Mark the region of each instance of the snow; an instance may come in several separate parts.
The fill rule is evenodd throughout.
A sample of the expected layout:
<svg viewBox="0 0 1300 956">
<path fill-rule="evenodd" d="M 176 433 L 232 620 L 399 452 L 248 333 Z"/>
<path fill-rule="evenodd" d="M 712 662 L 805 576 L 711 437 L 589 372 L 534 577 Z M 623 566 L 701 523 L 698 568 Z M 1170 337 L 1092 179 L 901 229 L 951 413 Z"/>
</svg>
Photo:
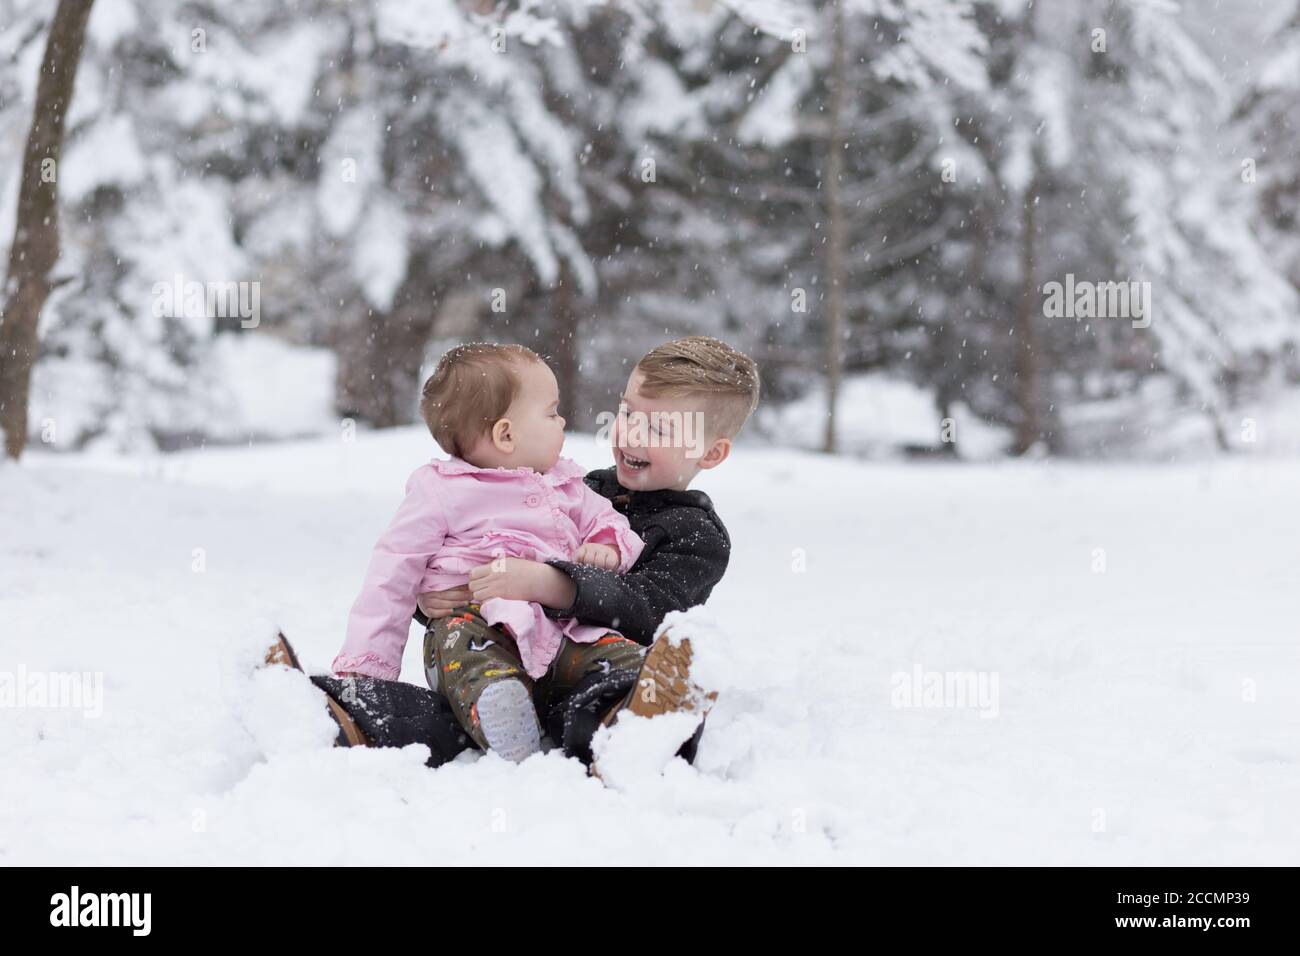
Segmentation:
<svg viewBox="0 0 1300 956">
<path fill-rule="evenodd" d="M 333 350 L 292 345 L 259 329 L 255 332 L 215 337 L 206 351 L 202 373 L 210 379 L 211 406 L 203 423 L 204 435 L 219 442 L 339 433 L 340 423 L 333 404 L 337 360 Z M 30 415 L 35 431 L 41 432 L 49 423 L 55 434 L 41 440 L 57 449 L 74 449 L 95 433 L 105 407 L 122 413 L 125 400 L 120 393 L 116 400 L 104 399 L 110 388 L 103 366 L 72 356 L 39 364 L 34 371 Z"/>
<path fill-rule="evenodd" d="M 94 43 L 103 48 L 110 49 L 119 41 L 130 35 L 132 31 L 138 28 L 139 20 L 136 9 L 129 0 L 99 0 L 92 9 L 87 28 L 88 36 Z"/>
<path fill-rule="evenodd" d="M 617 728 L 604 727 L 598 730 L 592 743 L 602 782 L 614 789 L 625 793 L 640 788 L 657 786 L 657 779 L 671 766 L 682 743 L 693 735 L 699 720 L 688 711 L 661 715 L 653 719 L 629 713 L 620 716 Z"/>
<path fill-rule="evenodd" d="M 903 448 L 938 450 L 942 446 L 943 422 L 930 391 L 887 372 L 852 375 L 843 380 L 837 414 L 837 441 L 842 451 L 873 457 L 888 456 Z M 757 426 L 776 443 L 804 448 L 819 448 L 824 437 L 826 394 L 824 388 L 814 388 L 802 397 L 781 405 L 759 406 Z M 1002 454 L 1010 442 L 1005 430 L 979 419 L 958 402 L 953 409 L 957 449 L 961 458 L 988 459 Z"/>
<path fill-rule="evenodd" d="M 723 0 L 721 5 L 729 9 L 744 21 L 760 31 L 782 39 L 792 39 L 796 30 L 802 29 L 806 31 L 809 20 L 809 11 L 801 5 L 792 5 L 786 0 Z M 703 9 L 707 9 L 707 5 L 696 5 Z"/>
<path fill-rule="evenodd" d="M 638 66 L 639 74 L 635 94 L 621 111 L 620 118 L 630 142 L 640 142 L 657 133 L 671 134 L 680 130 L 697 136 L 706 128 L 699 107 L 675 72 L 667 63 L 647 58 Z"/>
<path fill-rule="evenodd" d="M 341 117 L 322 149 L 321 175 L 317 187 L 317 207 L 321 222 L 330 236 L 340 238 L 354 230 L 361 216 L 369 191 L 381 180 L 382 132 L 379 116 L 364 110 L 352 110 Z"/>
<path fill-rule="evenodd" d="M 1285 49 L 1272 59 L 1260 70 L 1259 86 L 1263 91 L 1288 90 L 1300 83 L 1300 46 L 1292 46 Z"/>
<path fill-rule="evenodd" d="M 509 232 L 519 243 L 542 281 L 548 284 L 557 278 L 559 266 L 547 235 L 543 195 L 543 179 L 523 149 L 510 124 L 495 115 L 473 113 L 466 103 L 448 104 L 444 112 L 449 122 L 460 122 L 454 134 L 468 174 L 475 182 L 499 219 L 508 226 Z"/>
<path fill-rule="evenodd" d="M 68 160 L 62 164 L 61 184 L 64 200 L 80 201 L 96 188 L 107 185 L 126 187 L 138 185 L 146 178 L 146 160 L 140 149 L 130 117 L 120 115 L 106 117 L 94 125 L 83 135 L 70 141 Z"/>
<path fill-rule="evenodd" d="M 758 94 L 737 128 L 738 139 L 745 144 L 763 143 L 774 147 L 783 145 L 798 134 L 800 120 L 799 105 L 816 78 L 806 57 L 794 56 L 781 66 Z"/>
<path fill-rule="evenodd" d="M 459 8 L 452 0 L 381 0 L 376 7 L 376 24 L 378 38 L 384 41 L 407 44 L 418 47 L 441 48 L 459 43 L 467 31 L 467 25 Z"/>
<path fill-rule="evenodd" d="M 630 723 L 625 741 L 610 733 L 613 781 L 606 787 L 554 751 L 515 765 L 474 754 L 431 772 L 421 750 L 332 749 L 330 724 L 307 682 L 294 673 L 256 670 L 259 648 L 282 626 L 310 669 L 331 660 L 375 538 L 397 504 L 408 469 L 434 451 L 427 435 L 415 428 L 137 459 L 33 452 L 0 474 L 0 700 L 18 671 L 102 674 L 102 717 L 74 708 L 8 708 L 0 748 L 0 865 L 464 863 L 875 863 L 1288 864 L 1300 849 L 1300 714 L 1294 701 L 1300 658 L 1295 639 L 1300 462 L 1241 458 L 1172 466 L 872 464 L 744 444 L 698 485 L 712 495 L 736 542 L 731 568 L 705 609 L 674 620 L 698 645 L 699 672 L 723 686 L 694 767 L 663 758 L 659 729 Z M 997 714 L 926 697 L 899 708 L 897 681 L 915 673 L 996 677 Z M 606 463 L 593 439 L 572 435 L 564 451 L 590 467 Z M 421 682 L 417 639 L 406 652 L 403 679 Z"/>
<path fill-rule="evenodd" d="M 335 432 L 340 424 L 334 409 L 334 388 L 337 360 L 332 349 L 294 346 L 266 334 L 220 335 L 214 340 L 210 358 L 224 403 L 222 414 L 212 425 L 213 434 L 221 439 L 256 437 L 286 437 Z"/>
<path fill-rule="evenodd" d="M 311 103 L 318 73 L 329 51 L 337 42 L 337 25 L 312 21 L 297 25 L 294 29 L 277 32 L 271 40 L 247 47 L 234 36 L 214 27 L 204 39 L 205 48 L 200 51 L 191 50 L 186 58 L 191 67 L 193 76 L 219 93 L 224 112 L 235 118 L 257 122 L 275 121 L 289 127 L 300 122 Z"/>
<path fill-rule="evenodd" d="M 380 196 L 371 203 L 358 230 L 354 255 L 351 262 L 352 273 L 363 290 L 369 304 L 381 312 L 387 312 L 392 308 L 396 294 L 407 273 L 410 250 L 409 236 L 410 224 L 402 209 L 396 202 L 385 196 Z"/>
<path fill-rule="evenodd" d="M 905 0 L 902 12 L 890 4 L 870 0 L 865 5 L 867 13 L 901 14 L 900 43 L 888 50 L 875 65 L 877 75 L 912 83 L 923 88 L 929 84 L 931 70 L 950 77 L 960 86 L 973 90 L 984 90 L 988 88 L 987 72 L 981 56 L 987 49 L 987 41 L 973 26 L 969 17 L 971 6 L 946 0 Z"/>
</svg>

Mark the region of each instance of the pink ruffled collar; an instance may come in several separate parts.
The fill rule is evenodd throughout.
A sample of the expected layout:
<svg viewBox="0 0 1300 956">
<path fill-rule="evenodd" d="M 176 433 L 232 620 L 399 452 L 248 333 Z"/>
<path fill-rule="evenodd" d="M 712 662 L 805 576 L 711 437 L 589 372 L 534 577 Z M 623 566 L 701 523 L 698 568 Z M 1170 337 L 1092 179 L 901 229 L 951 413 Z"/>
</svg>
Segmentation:
<svg viewBox="0 0 1300 956">
<path fill-rule="evenodd" d="M 561 458 L 549 471 L 539 474 L 528 468 L 521 467 L 515 468 L 480 468 L 455 456 L 447 459 L 432 458 L 430 465 L 441 475 L 448 476 L 469 474 L 488 479 L 495 478 L 510 479 L 520 477 L 537 478 L 553 488 L 576 479 L 581 479 L 585 474 L 585 470 L 571 459 Z"/>
</svg>

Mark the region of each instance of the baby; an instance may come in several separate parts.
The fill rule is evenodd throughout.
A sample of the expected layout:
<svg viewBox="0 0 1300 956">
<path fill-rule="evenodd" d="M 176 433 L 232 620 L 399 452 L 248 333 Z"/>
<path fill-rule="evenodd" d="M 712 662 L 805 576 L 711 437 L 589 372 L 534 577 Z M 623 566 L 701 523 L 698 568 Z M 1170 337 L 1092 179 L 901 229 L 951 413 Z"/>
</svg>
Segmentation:
<svg viewBox="0 0 1300 956">
<path fill-rule="evenodd" d="M 566 421 L 558 414 L 558 387 L 554 374 L 539 356 L 523 346 L 470 343 L 448 351 L 424 386 L 421 411 L 436 441 L 451 458 L 433 460 L 410 475 L 403 504 L 375 547 L 362 590 L 351 610 L 344 646 L 332 664 L 335 672 L 396 680 L 418 594 L 466 585 L 471 569 L 508 557 L 541 561 L 565 559 L 624 573 L 635 563 L 644 545 L 610 501 L 585 485 L 581 466 L 560 457 Z M 442 630 L 425 634 L 425 671 L 431 688 L 443 690 L 467 733 L 480 746 L 517 761 L 539 749 L 540 731 L 532 696 L 533 682 L 545 675 L 557 659 L 595 645 L 640 648 L 607 627 L 582 624 L 571 618 L 548 616 L 539 604 L 495 596 L 489 583 L 474 590 L 475 603 L 467 604 Z"/>
</svg>

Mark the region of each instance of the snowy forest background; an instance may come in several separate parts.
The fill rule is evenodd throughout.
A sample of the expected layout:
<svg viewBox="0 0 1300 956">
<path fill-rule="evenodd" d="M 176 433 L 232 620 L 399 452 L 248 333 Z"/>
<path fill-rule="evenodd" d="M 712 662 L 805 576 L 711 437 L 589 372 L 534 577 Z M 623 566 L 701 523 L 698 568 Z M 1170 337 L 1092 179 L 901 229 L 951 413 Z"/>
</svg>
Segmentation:
<svg viewBox="0 0 1300 956">
<path fill-rule="evenodd" d="M 871 454 L 1146 456 L 1300 449 L 1300 240 L 1300 3 L 1295 0 L 841 0 L 398 0 L 207 3 L 170 0 L 95 0 L 57 174 L 63 246 L 41 322 L 28 425 L 32 448 L 139 452 L 335 432 L 343 421 L 381 428 L 415 421 L 418 386 L 445 347 L 467 339 L 524 341 L 553 359 L 573 429 L 589 430 L 643 350 L 676 334 L 714 333 L 756 356 L 765 371 L 764 407 L 751 432 L 769 441 Z M 0 0 L 0 251 L 12 241 L 21 166 L 53 0 Z M 1092 282 L 1151 282 L 1152 322 L 1045 315 L 1043 285 L 1070 275 Z M 256 284 L 256 323 L 160 293 L 177 282 Z"/>
</svg>

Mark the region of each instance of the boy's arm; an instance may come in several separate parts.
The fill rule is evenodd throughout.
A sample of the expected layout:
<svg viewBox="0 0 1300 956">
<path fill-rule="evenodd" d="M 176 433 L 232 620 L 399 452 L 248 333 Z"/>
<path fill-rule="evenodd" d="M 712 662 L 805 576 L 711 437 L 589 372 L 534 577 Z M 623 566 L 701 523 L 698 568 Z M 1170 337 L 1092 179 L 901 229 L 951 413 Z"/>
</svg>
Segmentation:
<svg viewBox="0 0 1300 956">
<path fill-rule="evenodd" d="M 631 529 L 628 519 L 614 508 L 610 500 L 583 484 L 583 494 L 580 504 L 580 513 L 575 517 L 583 545 L 603 545 L 614 549 L 618 556 L 617 572 L 626 572 L 634 565 L 644 549 L 644 542 Z M 576 563 L 587 564 L 592 562 L 575 558 Z"/>
<path fill-rule="evenodd" d="M 730 545 L 725 535 L 714 526 L 704 526 L 664 543 L 632 571 L 623 575 L 602 569 L 566 561 L 552 561 L 547 564 L 567 575 L 575 587 L 574 599 L 567 607 L 557 608 L 556 616 L 575 617 L 583 622 L 608 626 L 640 644 L 647 645 L 653 642 L 664 616 L 672 610 L 684 610 L 703 603 L 724 574 L 729 558 Z"/>
<path fill-rule="evenodd" d="M 446 533 L 444 514 L 433 487 L 437 481 L 436 473 L 426 466 L 413 474 L 407 484 L 407 495 L 390 524 L 375 545 L 362 589 L 350 612 L 344 645 L 332 663 L 334 673 L 353 673 L 391 680 L 398 678 L 419 584 L 431 556 L 442 546 Z"/>
</svg>

